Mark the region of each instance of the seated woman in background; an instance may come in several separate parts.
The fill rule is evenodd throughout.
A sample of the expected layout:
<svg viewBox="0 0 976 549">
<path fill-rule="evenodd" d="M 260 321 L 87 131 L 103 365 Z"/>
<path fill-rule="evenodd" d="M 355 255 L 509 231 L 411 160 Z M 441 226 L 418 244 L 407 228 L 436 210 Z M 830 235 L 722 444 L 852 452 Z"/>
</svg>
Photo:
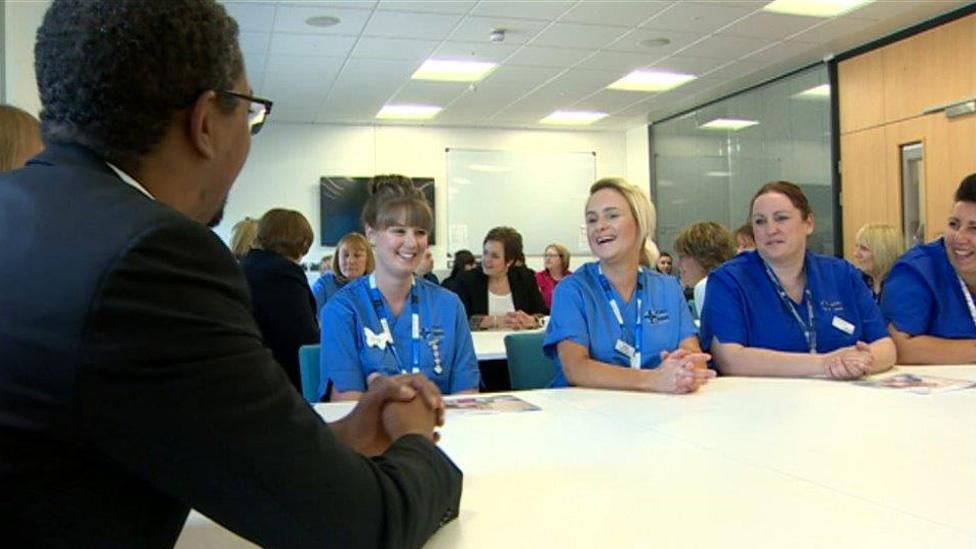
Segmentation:
<svg viewBox="0 0 976 549">
<path fill-rule="evenodd" d="M 568 249 L 563 245 L 556 243 L 552 243 L 547 246 L 544 251 L 544 269 L 535 274 L 535 278 L 544 302 L 547 309 L 551 309 L 553 292 L 557 284 L 566 276 L 573 274 L 569 268 L 570 264 L 570 254 Z"/>
<path fill-rule="evenodd" d="M 233 226 L 230 244 L 230 250 L 239 262 L 249 253 L 252 248 L 257 235 L 258 221 L 250 217 L 246 217 Z"/>
<path fill-rule="evenodd" d="M 747 222 L 737 229 L 734 234 L 737 246 L 736 249 L 736 254 L 748 251 L 753 251 L 756 247 L 756 243 L 751 222 Z"/>
<path fill-rule="evenodd" d="M 886 224 L 866 224 L 859 229 L 855 239 L 854 262 L 855 266 L 864 273 L 865 282 L 871 289 L 876 302 L 880 303 L 883 284 L 893 264 L 904 251 L 904 240 L 897 230 Z"/>
<path fill-rule="evenodd" d="M 361 233 L 352 232 L 342 237 L 337 245 L 335 253 L 332 257 L 332 269 L 323 272 L 312 286 L 312 290 L 319 314 L 329 299 L 340 289 L 353 280 L 374 271 L 374 258 L 368 241 Z"/>
<path fill-rule="evenodd" d="M 0 105 L 0 173 L 9 171 L 23 167 L 28 160 L 41 152 L 44 147 L 41 136 L 39 123 L 35 117 L 25 111 L 10 105 Z"/>
<path fill-rule="evenodd" d="M 319 343 L 319 334 L 315 305 L 305 274 L 298 262 L 307 252 L 313 241 L 313 232 L 307 219 L 297 211 L 276 208 L 265 213 L 258 222 L 257 233 L 253 249 L 242 259 L 241 266 L 251 291 L 253 313 L 262 334 L 265 345 L 270 348 L 275 359 L 284 369 L 294 386 L 301 392 L 301 379 L 299 369 L 298 350 L 301 345 Z"/>
<path fill-rule="evenodd" d="M 432 252 L 429 248 L 425 253 L 415 274 L 436 285 L 440 285 L 440 281 L 434 272 L 434 261 Z"/>
<path fill-rule="evenodd" d="M 454 253 L 453 264 L 450 275 L 441 282 L 441 286 L 455 293 L 459 292 L 457 287 L 459 275 L 466 271 L 479 268 L 475 257 L 468 249 L 461 249 Z"/>
<path fill-rule="evenodd" d="M 673 257 L 669 252 L 660 251 L 654 266 L 655 270 L 660 273 L 673 276 Z"/>
<path fill-rule="evenodd" d="M 709 273 L 735 255 L 735 244 L 733 234 L 720 224 L 713 222 L 701 222 L 689 226 L 682 230 L 676 238 L 673 246 L 678 255 L 678 265 L 682 286 L 693 288 L 695 316 L 699 318 L 705 299 L 705 292 Z"/>
<path fill-rule="evenodd" d="M 754 195 L 750 209 L 757 250 L 741 253 L 710 273 L 702 315 L 702 341 L 709 346 L 720 373 L 735 375 L 798 377 L 805 376 L 824 376 L 841 379 L 853 379 L 886 370 L 895 363 L 895 348 L 885 329 L 883 318 L 859 272 L 848 261 L 814 254 L 807 250 L 807 238 L 814 230 L 814 215 L 801 188 L 789 182 L 779 181 L 766 184 Z"/>
<path fill-rule="evenodd" d="M 976 306 L 973 301 L 976 290 L 976 173 L 964 178 L 955 193 L 954 202 L 943 237 L 934 242 L 913 247 L 894 264 L 884 284 L 881 306 L 889 324 L 889 330 L 897 347 L 900 362 L 906 364 L 971 364 L 976 362 Z"/>
<path fill-rule="evenodd" d="M 322 381 L 319 391 L 324 394 L 330 381 L 333 400 L 357 400 L 366 389 L 369 379 L 375 375 L 398 375 L 402 373 L 423 373 L 445 394 L 477 392 L 480 382 L 480 375 L 466 316 L 458 297 L 451 292 L 413 275 L 428 246 L 428 236 L 432 228 L 433 214 L 422 194 L 407 177 L 390 175 L 376 177 L 371 184 L 371 194 L 361 217 L 376 255 L 375 272 L 351 282 L 328 301 L 322 313 L 321 361 Z"/>
<path fill-rule="evenodd" d="M 511 227 L 495 227 L 489 231 L 483 242 L 482 268 L 469 271 L 459 275 L 458 294 L 470 319 L 471 329 L 530 329 L 539 327 L 538 316 L 544 315 L 547 311 L 534 277 L 525 274 L 525 267 L 515 267 L 515 259 L 523 257 L 521 236 Z"/>
<path fill-rule="evenodd" d="M 676 279 L 650 269 L 658 251 L 650 239 L 656 225 L 656 215 L 652 204 L 639 189 L 622 179 L 608 178 L 593 183 L 585 210 L 585 218 L 589 247 L 598 261 L 585 264 L 556 287 L 553 308 L 544 341 L 544 352 L 557 363 L 557 374 L 552 387 L 573 386 L 678 393 L 693 392 L 715 374 L 704 366 L 710 356 L 701 352 L 690 313 Z"/>
</svg>

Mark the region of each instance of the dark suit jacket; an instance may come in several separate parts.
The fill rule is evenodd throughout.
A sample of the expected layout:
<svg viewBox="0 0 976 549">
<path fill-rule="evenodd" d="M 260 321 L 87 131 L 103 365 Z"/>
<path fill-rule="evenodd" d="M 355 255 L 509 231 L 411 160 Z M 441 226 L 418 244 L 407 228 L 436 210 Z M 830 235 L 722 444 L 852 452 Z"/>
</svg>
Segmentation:
<svg viewBox="0 0 976 549">
<path fill-rule="evenodd" d="M 120 181 L 99 158 L 81 147 L 54 145 L 20 171 L 0 175 L 0 348 L 0 531 L 7 546 L 85 547 L 89 546 L 166 547 L 174 544 L 191 506 L 248 539 L 265 546 L 410 547 L 420 546 L 459 506 L 461 474 L 434 444 L 416 434 L 402 437 L 381 457 L 369 460 L 343 445 L 294 389 L 263 343 L 251 313 L 246 282 L 228 249 L 211 231 Z"/>
<path fill-rule="evenodd" d="M 316 314 L 316 304 L 303 270 L 296 263 L 277 253 L 265 250 L 253 249 L 242 259 L 241 266 L 251 292 L 253 314 L 263 337 L 264 344 L 271 350 L 275 359 L 283 368 L 296 389 L 301 391 L 298 350 L 303 344 L 319 344 L 320 335 Z"/>
<path fill-rule="evenodd" d="M 511 267 L 508 272 L 508 280 L 512 292 L 513 302 L 516 310 L 521 310 L 531 315 L 548 313 L 537 285 L 532 271 L 524 267 Z M 468 316 L 488 314 L 488 276 L 480 269 L 474 269 L 469 271 L 461 273 L 457 276 L 457 292 L 466 310 Z"/>
</svg>

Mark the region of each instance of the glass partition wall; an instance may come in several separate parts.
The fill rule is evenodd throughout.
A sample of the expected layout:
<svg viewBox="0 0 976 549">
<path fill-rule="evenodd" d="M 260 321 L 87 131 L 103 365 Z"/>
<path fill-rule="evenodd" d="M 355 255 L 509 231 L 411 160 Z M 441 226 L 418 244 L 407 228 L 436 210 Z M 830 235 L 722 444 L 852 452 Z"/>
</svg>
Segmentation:
<svg viewBox="0 0 976 549">
<path fill-rule="evenodd" d="M 651 125 L 652 193 L 658 209 L 657 241 L 662 250 L 670 251 L 675 237 L 684 226 L 701 221 L 717 221 L 733 231 L 747 221 L 751 197 L 764 183 L 784 179 L 798 184 L 805 192 L 815 213 L 816 228 L 809 240 L 809 250 L 830 255 L 835 253 L 834 210 L 835 197 L 831 173 L 831 112 L 828 67 L 823 63 L 681 115 Z"/>
</svg>

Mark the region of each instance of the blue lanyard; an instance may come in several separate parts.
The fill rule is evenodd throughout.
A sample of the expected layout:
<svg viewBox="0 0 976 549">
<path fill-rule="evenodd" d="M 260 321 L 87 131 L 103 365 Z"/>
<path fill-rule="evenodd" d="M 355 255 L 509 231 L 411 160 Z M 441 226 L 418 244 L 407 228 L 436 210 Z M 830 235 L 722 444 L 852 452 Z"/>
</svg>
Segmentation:
<svg viewBox="0 0 976 549">
<path fill-rule="evenodd" d="M 383 332 L 389 336 L 388 342 L 394 358 L 401 373 L 405 374 L 410 373 L 405 369 L 397 351 L 392 332 L 391 325 L 393 321 L 390 313 L 375 282 L 375 274 L 371 274 L 369 278 L 369 288 L 372 304 L 380 321 Z M 412 362 L 412 373 L 419 373 L 420 345 L 420 320 L 418 310 L 419 299 L 415 281 L 411 286 L 410 302 L 411 318 Z"/>
<path fill-rule="evenodd" d="M 642 295 L 643 285 L 640 268 L 638 268 L 637 275 L 637 280 L 635 289 L 636 305 L 634 356 L 630 357 L 631 361 L 631 367 L 638 369 L 641 367 L 642 332 L 643 332 L 642 319 Z M 598 265 L 598 278 L 609 305 L 618 323 L 620 330 L 620 339 L 623 340 L 624 336 L 624 322 L 620 307 L 614 297 L 609 281 L 602 272 L 602 267 Z"/>
<path fill-rule="evenodd" d="M 804 336 L 808 344 L 810 353 L 815 355 L 817 347 L 817 340 L 813 307 L 813 299 L 808 280 L 804 290 L 807 308 L 807 312 L 808 322 L 804 323 L 794 303 L 787 293 L 778 279 L 767 263 L 763 262 L 764 267 L 768 278 L 772 281 L 777 292 L 781 300 L 788 308 L 803 330 Z"/>
</svg>

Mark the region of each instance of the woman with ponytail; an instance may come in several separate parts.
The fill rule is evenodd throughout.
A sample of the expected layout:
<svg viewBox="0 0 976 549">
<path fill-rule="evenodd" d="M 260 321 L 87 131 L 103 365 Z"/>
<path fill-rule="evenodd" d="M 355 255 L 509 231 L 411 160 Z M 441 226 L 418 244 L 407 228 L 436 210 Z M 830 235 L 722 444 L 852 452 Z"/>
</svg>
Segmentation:
<svg viewBox="0 0 976 549">
<path fill-rule="evenodd" d="M 705 367 L 710 356 L 701 351 L 690 312 L 676 279 L 651 269 L 658 255 L 658 249 L 651 239 L 656 223 L 654 206 L 637 187 L 620 178 L 604 178 L 592 184 L 585 211 L 585 219 L 590 249 L 598 261 L 585 264 L 555 288 L 551 315 L 544 342 L 544 352 L 557 363 L 557 374 L 551 386 L 557 387 L 570 385 L 588 387 L 678 393 L 694 392 L 715 374 Z"/>
</svg>

